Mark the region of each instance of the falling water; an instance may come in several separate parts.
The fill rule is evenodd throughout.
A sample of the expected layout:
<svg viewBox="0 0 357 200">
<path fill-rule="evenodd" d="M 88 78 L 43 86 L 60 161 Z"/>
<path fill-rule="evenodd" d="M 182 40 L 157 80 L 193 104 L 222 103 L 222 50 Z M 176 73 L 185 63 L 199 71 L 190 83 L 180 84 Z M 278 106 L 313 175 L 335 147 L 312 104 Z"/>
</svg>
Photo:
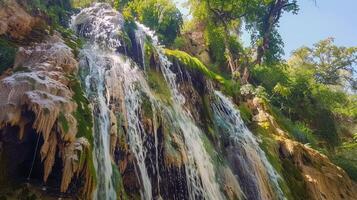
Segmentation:
<svg viewBox="0 0 357 200">
<path fill-rule="evenodd" d="M 109 131 L 110 129 L 109 110 L 106 96 L 105 81 L 105 75 L 106 71 L 105 66 L 108 63 L 98 54 L 98 50 L 90 45 L 81 51 L 81 56 L 80 67 L 88 69 L 88 74 L 84 75 L 85 89 L 89 99 L 93 107 L 94 123 L 94 159 L 98 180 L 97 188 L 95 196 L 95 199 L 115 199 L 116 194 L 111 180 L 112 172 L 112 168 L 110 154 L 110 135 Z"/>
<path fill-rule="evenodd" d="M 176 75 L 172 70 L 173 65 L 165 55 L 154 33 L 144 26 L 138 23 L 135 35 L 137 44 L 140 46 L 141 56 L 144 56 L 144 45 L 145 37 L 149 37 L 158 55 L 161 72 L 171 92 L 172 104 L 168 105 L 162 102 L 153 95 L 145 78 L 144 72 L 128 57 L 116 51 L 122 44 L 120 36 L 124 24 L 123 17 L 107 4 L 95 4 L 91 7 L 84 9 L 74 17 L 72 26 L 74 30 L 88 41 L 81 51 L 80 56 L 80 70 L 85 87 L 86 93 L 93 107 L 93 114 L 95 119 L 94 128 L 94 159 L 98 182 L 94 199 L 116 199 L 116 194 L 112 179 L 112 158 L 110 146 L 110 142 L 112 131 L 112 116 L 117 114 L 118 110 L 125 115 L 127 131 L 127 139 L 131 152 L 135 158 L 135 170 L 141 185 L 140 190 L 141 198 L 147 200 L 160 199 L 160 190 L 159 157 L 156 119 L 158 115 L 166 121 L 173 129 L 174 134 L 179 134 L 183 137 L 184 147 L 183 151 L 187 154 L 187 161 L 184 165 L 189 199 L 205 199 L 216 200 L 225 199 L 218 182 L 216 170 L 202 140 L 204 133 L 193 121 L 190 111 L 184 108 L 185 98 L 180 92 Z M 218 92 L 216 92 L 216 100 L 213 106 L 217 122 L 231 134 L 231 138 L 234 142 L 235 152 L 241 159 L 241 163 L 247 175 L 243 176 L 251 186 L 256 189 L 258 199 L 264 199 L 266 193 L 273 188 L 267 187 L 264 181 L 266 175 L 277 191 L 279 198 L 282 194 L 278 184 L 278 176 L 265 157 L 264 152 L 259 149 L 255 138 L 244 125 L 238 113 L 231 102 Z M 142 121 L 142 107 L 144 99 L 149 101 L 153 108 L 154 141 L 148 148 L 149 135 Z M 156 181 L 158 196 L 153 196 L 153 185 Z M 147 156 L 153 152 L 152 145 L 155 147 L 154 158 Z M 118 101 L 122 103 L 120 108 Z M 145 58 L 143 57 L 143 66 Z"/>
<path fill-rule="evenodd" d="M 120 110 L 126 113 L 129 146 L 136 159 L 136 171 L 141 184 L 141 195 L 142 199 L 153 199 L 151 182 L 145 162 L 148 153 L 145 144 L 147 134 L 141 121 L 140 116 L 142 100 L 142 93 L 148 93 L 145 95 L 151 97 L 146 81 L 142 73 L 134 62 L 129 58 L 115 51 L 121 44 L 119 35 L 123 26 L 122 16 L 107 4 L 94 4 L 92 7 L 84 9 L 74 18 L 73 25 L 78 34 L 84 36 L 90 40 L 81 51 L 81 71 L 85 81 L 86 92 L 94 108 L 95 124 L 95 130 L 94 134 L 95 138 L 94 151 L 95 163 L 98 180 L 98 184 L 95 199 L 117 199 L 111 178 L 112 174 L 110 148 L 110 113 L 117 109 L 115 103 L 110 100 L 120 99 L 120 91 L 124 91 L 124 103 L 125 110 Z M 156 151 L 156 170 L 158 173 L 158 154 Z M 157 138 L 155 132 L 155 144 L 157 148 Z"/>
<path fill-rule="evenodd" d="M 213 167 L 212 161 L 203 144 L 201 137 L 203 133 L 192 120 L 191 115 L 188 111 L 184 109 L 183 105 L 185 102 L 185 98 L 180 92 L 177 84 L 176 75 L 170 68 L 173 66 L 164 53 L 155 36 L 152 31 L 137 22 L 139 31 L 146 33 L 147 36 L 152 38 L 152 42 L 159 56 L 160 64 L 160 68 L 166 81 L 170 88 L 174 103 L 171 109 L 166 109 L 167 113 L 172 124 L 176 124 L 179 131 L 183 134 L 185 141 L 186 149 L 188 156 L 188 163 L 186 166 L 186 177 L 189 190 L 189 195 L 190 199 L 202 198 L 215 200 L 224 199 L 217 183 L 214 166 Z"/>
<path fill-rule="evenodd" d="M 260 149 L 256 138 L 245 125 L 241 117 L 239 112 L 235 107 L 233 103 L 219 91 L 215 91 L 215 100 L 212 105 L 216 123 L 222 134 L 227 134 L 229 138 L 228 140 L 231 144 L 227 151 L 231 151 L 233 159 L 238 160 L 239 165 L 239 176 L 242 188 L 246 188 L 246 195 L 251 198 L 256 199 L 272 199 L 271 194 L 275 189 L 278 200 L 279 199 L 285 199 L 282 191 L 279 185 L 278 181 L 280 177 L 267 159 L 265 153 Z M 269 188 L 271 183 L 274 188 Z"/>
</svg>

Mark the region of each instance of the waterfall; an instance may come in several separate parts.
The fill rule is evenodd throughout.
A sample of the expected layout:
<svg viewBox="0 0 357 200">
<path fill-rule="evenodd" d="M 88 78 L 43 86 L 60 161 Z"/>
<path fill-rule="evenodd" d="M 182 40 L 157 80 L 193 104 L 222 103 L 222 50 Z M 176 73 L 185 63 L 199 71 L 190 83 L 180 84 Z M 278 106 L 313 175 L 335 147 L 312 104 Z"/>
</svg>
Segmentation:
<svg viewBox="0 0 357 200">
<path fill-rule="evenodd" d="M 80 52 L 80 75 L 85 87 L 85 92 L 93 108 L 94 124 L 94 135 L 93 158 L 97 180 L 97 185 L 93 198 L 100 200 L 116 200 L 116 190 L 113 185 L 112 174 L 113 176 L 112 161 L 110 151 L 111 128 L 110 103 L 110 95 L 106 84 L 108 80 L 108 72 L 116 66 L 114 53 L 115 49 L 121 45 L 119 38 L 117 34 L 123 25 L 122 17 L 107 4 L 94 4 L 92 7 L 86 8 L 72 18 L 71 28 L 79 35 L 89 39 Z"/>
<path fill-rule="evenodd" d="M 113 120 L 111 116 L 117 117 L 116 109 L 125 112 L 127 123 L 128 134 L 127 138 L 131 152 L 134 154 L 136 161 L 135 167 L 137 176 L 141 183 L 141 195 L 142 199 L 153 199 L 151 181 L 145 161 L 147 158 L 147 150 L 145 146 L 147 135 L 143 124 L 140 118 L 141 108 L 143 93 L 151 100 L 153 100 L 142 72 L 136 64 L 128 57 L 117 52 L 117 48 L 121 47 L 121 43 L 119 34 L 122 30 L 123 26 L 122 16 L 107 4 L 101 4 L 97 3 L 91 7 L 84 9 L 77 15 L 73 18 L 72 27 L 80 35 L 88 39 L 87 43 L 82 49 L 80 53 L 80 71 L 85 83 L 86 93 L 93 107 L 93 113 L 95 121 L 94 128 L 94 159 L 98 182 L 96 193 L 93 199 L 116 199 L 116 195 L 112 180 L 112 158 L 110 154 L 110 139 L 112 128 Z M 156 161 L 155 159 L 157 180 L 159 182 L 158 168 L 157 137 L 155 131 Z M 117 104 L 122 98 L 125 109 Z"/>
<path fill-rule="evenodd" d="M 264 152 L 259 147 L 256 136 L 253 135 L 245 125 L 238 110 L 234 106 L 233 102 L 226 97 L 219 91 L 214 91 L 215 98 L 212 107 L 216 124 L 221 134 L 226 134 L 228 137 L 229 146 L 225 148 L 229 151 L 228 159 L 233 160 L 233 165 L 236 164 L 236 166 L 231 166 L 238 168 L 236 171 L 239 177 L 240 184 L 248 198 L 249 199 L 285 199 L 284 195 L 279 185 L 279 181 L 280 177 L 268 160 Z M 277 197 L 272 197 L 270 194 L 276 192 Z"/>
<path fill-rule="evenodd" d="M 172 69 L 173 65 L 165 55 L 154 33 L 140 23 L 136 23 L 135 39 L 141 53 L 144 69 L 140 68 L 131 58 L 118 50 L 127 48 L 121 39 L 124 23 L 123 17 L 107 4 L 97 4 L 84 9 L 80 13 L 73 17 L 72 26 L 79 36 L 85 37 L 87 41 L 80 53 L 80 74 L 85 87 L 86 94 L 93 108 L 94 124 L 94 162 L 97 175 L 97 187 L 93 198 L 99 200 L 116 199 L 116 188 L 114 188 L 112 163 L 114 163 L 111 140 L 118 132 L 116 124 L 121 115 L 126 119 L 120 124 L 126 128 L 126 139 L 130 152 L 134 157 L 134 165 L 136 177 L 139 182 L 141 200 L 162 199 L 160 192 L 160 187 L 167 187 L 160 182 L 164 179 L 170 179 L 170 177 L 164 177 L 159 173 L 164 169 L 159 164 L 159 141 L 157 133 L 158 125 L 155 119 L 159 118 L 170 127 L 170 132 L 183 139 L 183 151 L 187 157 L 183 164 L 183 173 L 189 199 L 203 199 L 214 200 L 227 199 L 222 192 L 223 187 L 219 179 L 217 169 L 205 147 L 203 140 L 205 134 L 195 122 L 189 110 L 184 107 L 186 100 L 180 89 L 176 75 Z M 219 130 L 228 133 L 232 142 L 231 149 L 234 154 L 231 160 L 238 160 L 239 168 L 236 172 L 242 187 L 246 189 L 247 197 L 250 193 L 256 199 L 272 199 L 266 194 L 272 194 L 271 190 L 276 190 L 280 199 L 282 193 L 278 184 L 279 177 L 266 158 L 264 152 L 260 150 L 256 138 L 244 125 L 239 115 L 230 101 L 219 92 L 215 92 L 215 101 L 212 107 Z M 147 36 L 154 47 L 159 59 L 159 67 L 165 82 L 170 91 L 172 103 L 166 103 L 156 96 L 149 86 L 146 72 L 144 47 Z M 149 102 L 152 110 L 151 118 L 154 130 L 151 132 L 146 129 L 143 117 L 143 102 Z M 242 183 L 247 183 L 246 188 Z"/>
<path fill-rule="evenodd" d="M 201 138 L 204 134 L 194 122 L 189 111 L 185 110 L 183 106 L 185 102 L 184 96 L 180 93 L 176 78 L 176 74 L 170 69 L 173 65 L 166 56 L 158 42 L 158 41 L 153 32 L 140 23 L 137 23 L 139 32 L 143 33 L 152 39 L 152 43 L 156 50 L 159 56 L 160 68 L 167 83 L 170 88 L 174 104 L 171 109 L 166 109 L 169 118 L 172 124 L 177 124 L 176 128 L 182 133 L 185 141 L 186 149 L 188 156 L 188 162 L 186 166 L 186 178 L 189 190 L 189 195 L 190 199 L 194 199 L 202 197 L 206 199 L 218 200 L 224 198 L 217 183 L 214 166 L 213 165 L 210 156 L 205 149 L 204 145 Z M 143 34 L 137 34 L 135 35 L 143 36 Z M 143 39 L 139 39 L 141 42 Z"/>
<path fill-rule="evenodd" d="M 116 195 L 111 178 L 112 174 L 112 169 L 110 153 L 110 129 L 109 108 L 105 84 L 106 69 L 107 61 L 100 55 L 104 55 L 104 52 L 100 52 L 99 48 L 95 46 L 89 45 L 82 49 L 81 54 L 80 67 L 85 69 L 88 73 L 87 75 L 83 75 L 85 90 L 90 102 L 93 107 L 94 125 L 94 162 L 96 170 L 96 174 L 98 182 L 95 197 L 95 199 L 107 199 L 114 200 Z"/>
</svg>

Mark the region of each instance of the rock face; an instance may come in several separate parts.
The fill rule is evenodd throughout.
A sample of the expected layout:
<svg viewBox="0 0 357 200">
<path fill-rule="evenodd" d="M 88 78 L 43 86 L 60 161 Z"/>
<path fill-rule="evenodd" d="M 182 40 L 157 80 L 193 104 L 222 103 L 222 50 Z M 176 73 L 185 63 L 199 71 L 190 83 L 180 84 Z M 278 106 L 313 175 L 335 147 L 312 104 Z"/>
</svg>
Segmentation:
<svg viewBox="0 0 357 200">
<path fill-rule="evenodd" d="M 39 19 L 31 16 L 20 6 L 16 2 L 15 0 L 11 1 L 5 0 L 5 2 L 0 2 L 0 35 L 5 34 L 9 34 L 12 38 L 17 39 L 22 39 L 31 32 L 32 28 L 39 22 Z"/>
<path fill-rule="evenodd" d="M 265 128 L 277 142 L 278 156 L 285 172 L 285 179 L 289 179 L 289 177 L 295 177 L 291 179 L 297 187 L 290 190 L 301 190 L 305 193 L 300 195 L 302 199 L 312 199 L 317 200 L 324 199 L 328 200 L 347 199 L 349 200 L 356 199 L 357 195 L 357 186 L 342 169 L 332 163 L 326 156 L 311 148 L 298 142 L 292 140 L 288 138 L 288 133 L 281 129 L 281 128 L 274 118 L 269 112 L 269 110 L 262 99 L 256 97 L 252 100 L 248 100 L 248 104 L 255 114 L 253 120 L 260 126 Z"/>
<path fill-rule="evenodd" d="M 324 199 L 329 200 L 346 199 L 351 200 L 356 199 L 357 195 L 357 187 L 355 183 L 351 181 L 347 174 L 340 168 L 331 163 L 331 161 L 325 156 L 316 151 L 297 142 L 288 139 L 284 139 L 279 141 L 279 150 L 281 159 L 286 159 L 290 160 L 297 169 L 298 169 L 302 176 L 306 186 L 306 191 L 311 199 Z"/>
<path fill-rule="evenodd" d="M 98 198 L 108 199 L 116 195 L 117 199 L 228 199 L 285 199 L 288 190 L 302 189 L 296 199 L 334 200 L 339 199 L 357 199 L 357 185 L 349 179 L 345 172 L 330 162 L 328 158 L 316 151 L 290 139 L 288 133 L 282 129 L 261 99 L 242 95 L 244 102 L 252 111 L 252 123 L 265 129 L 274 146 L 277 166 L 270 163 L 268 151 L 262 151 L 260 138 L 248 130 L 232 102 L 222 95 L 229 102 L 218 103 L 214 85 L 201 73 L 183 68 L 177 63 L 169 64 L 158 46 L 153 52 L 145 52 L 143 41 L 150 41 L 144 29 L 139 35 L 137 30 L 124 30 L 124 17 L 108 5 L 99 3 L 85 9 L 74 18 L 73 25 L 76 32 L 88 41 L 78 56 L 86 95 L 93 109 L 87 109 L 93 118 L 94 130 L 89 130 L 94 142 L 82 137 L 80 120 L 75 113 L 83 106 L 75 98 L 78 91 L 73 88 L 72 81 L 78 70 L 78 64 L 71 50 L 57 33 L 29 46 L 19 48 L 13 68 L 0 78 L 0 200 L 2 182 L 16 179 L 20 182 L 29 177 L 55 188 L 56 192 L 71 193 L 84 199 Z M 25 39 L 39 20 L 27 14 L 16 2 L 10 2 L 0 8 L 0 32 L 17 40 Z M 202 25 L 198 25 L 197 30 L 189 32 L 184 36 L 192 44 L 184 50 L 198 56 L 206 63 L 210 62 L 204 39 Z M 296 189 L 286 182 L 290 181 L 298 181 Z M 289 189 L 283 188 L 284 183 Z"/>
<path fill-rule="evenodd" d="M 50 36 L 45 42 L 28 47 L 21 47 L 17 54 L 12 75 L 1 79 L 0 82 L 0 121 L 0 130 L 5 130 L 11 127 L 19 127 L 12 133 L 18 137 L 17 143 L 26 142 L 26 134 L 30 134 L 27 127 L 31 127 L 41 140 L 40 151 L 40 157 L 43 164 L 43 181 L 46 183 L 56 161 L 56 158 L 60 158 L 62 165 L 62 174 L 60 192 L 66 192 L 74 176 L 78 176 L 83 173 L 86 185 L 90 185 L 91 179 L 84 164 L 86 159 L 81 157 L 89 152 L 89 142 L 84 138 L 76 138 L 77 130 L 77 122 L 73 114 L 77 108 L 77 104 L 72 99 L 73 93 L 69 87 L 69 75 L 77 73 L 77 61 L 75 60 L 70 48 L 65 45 L 62 39 L 58 35 Z M 0 131 L 4 145 L 12 145 L 6 143 L 6 131 Z M 80 159 L 85 159 L 81 163 Z M 31 170 L 29 176 L 31 176 Z"/>
</svg>

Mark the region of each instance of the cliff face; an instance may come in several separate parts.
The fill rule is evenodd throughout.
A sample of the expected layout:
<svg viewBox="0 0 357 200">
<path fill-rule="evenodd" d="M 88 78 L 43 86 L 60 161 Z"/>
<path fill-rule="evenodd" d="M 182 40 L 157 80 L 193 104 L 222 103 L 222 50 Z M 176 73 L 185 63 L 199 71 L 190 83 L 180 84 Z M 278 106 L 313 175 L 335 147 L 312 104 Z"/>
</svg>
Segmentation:
<svg viewBox="0 0 357 200">
<path fill-rule="evenodd" d="M 2 178 L 2 187 L 9 181 L 21 182 L 26 178 L 42 179 L 44 184 L 48 183 L 50 187 L 60 187 L 59 191 L 63 192 L 67 191 L 73 179 L 80 179 L 84 181 L 78 188 L 82 187 L 86 190 L 90 191 L 93 179 L 89 173 L 85 154 L 90 154 L 90 145 L 87 139 L 82 137 L 77 138 L 78 126 L 74 113 L 77 109 L 77 104 L 73 99 L 74 93 L 70 87 L 71 81 L 70 76 L 76 75 L 78 68 L 78 64 L 70 48 L 64 42 L 59 34 L 56 33 L 45 37 L 41 42 L 19 47 L 16 54 L 14 65 L 0 80 L 0 108 L 1 112 L 0 116 L 2 169 L 6 178 Z M 1 34 L 10 37 L 12 41 L 24 41 L 31 32 L 36 23 L 41 20 L 30 15 L 15 2 L 11 1 L 1 8 Z"/>
<path fill-rule="evenodd" d="M 0 76 L 0 197 L 19 198 L 34 196 L 43 199 L 62 197 L 70 199 L 223 199 L 356 199 L 357 186 L 342 169 L 332 164 L 327 157 L 308 147 L 292 140 L 276 120 L 263 100 L 252 95 L 242 95 L 238 104 L 246 106 L 251 116 L 248 129 L 234 103 L 222 93 L 218 92 L 219 86 L 197 70 L 186 66 L 177 59 L 166 57 L 151 31 L 140 24 L 127 28 L 122 15 L 106 4 L 95 4 L 76 15 L 72 25 L 75 32 L 85 43 L 80 50 L 67 46 L 74 43 L 75 37 L 67 32 L 52 32 L 42 30 L 43 37 L 37 41 L 25 42 L 37 24 L 46 22 L 39 17 L 33 17 L 15 2 L 9 2 L 0 8 L 0 37 L 16 43 L 18 48 L 13 65 Z M 209 57 L 202 43 L 202 33 L 198 30 L 186 35 L 194 45 L 184 49 L 208 62 Z M 20 185 L 28 183 L 19 190 L 11 191 L 12 185 Z M 48 191 L 40 190 L 40 185 Z"/>
<path fill-rule="evenodd" d="M 255 114 L 253 119 L 258 126 L 266 130 L 269 136 L 273 138 L 273 145 L 268 148 L 271 155 L 275 156 L 281 167 L 283 176 L 290 188 L 292 196 L 296 198 L 309 199 L 354 199 L 357 195 L 356 190 L 357 184 L 348 177 L 348 175 L 341 168 L 333 164 L 326 156 L 311 148 L 298 142 L 289 139 L 288 135 L 280 126 L 275 119 L 270 113 L 269 109 L 264 103 L 264 101 L 258 98 L 254 98 L 250 103 L 250 107 Z M 303 191 L 305 192 L 299 195 Z"/>
<path fill-rule="evenodd" d="M 342 169 L 332 164 L 330 160 L 325 156 L 316 151 L 301 144 L 287 139 L 279 140 L 279 145 L 280 157 L 283 163 L 287 160 L 292 163 L 295 168 L 300 172 L 303 179 L 302 180 L 305 184 L 306 189 L 308 196 L 312 199 L 353 199 L 357 196 L 356 189 L 356 185 Z"/>
<path fill-rule="evenodd" d="M 15 39 L 24 39 L 32 30 L 34 26 L 39 23 L 40 19 L 32 16 L 28 13 L 26 12 L 24 8 L 19 5 L 16 1 L 2 1 L 4 2 L 0 2 L 1 7 L 0 8 L 0 35 L 6 34 Z"/>
</svg>

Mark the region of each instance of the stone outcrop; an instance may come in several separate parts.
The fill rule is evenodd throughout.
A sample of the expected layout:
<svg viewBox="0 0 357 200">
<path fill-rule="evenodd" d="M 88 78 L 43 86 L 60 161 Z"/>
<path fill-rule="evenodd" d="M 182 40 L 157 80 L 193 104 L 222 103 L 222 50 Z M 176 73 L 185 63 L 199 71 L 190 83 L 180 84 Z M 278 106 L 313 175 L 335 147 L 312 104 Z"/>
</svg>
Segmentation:
<svg viewBox="0 0 357 200">
<path fill-rule="evenodd" d="M 77 61 L 75 60 L 70 48 L 65 45 L 63 41 L 58 35 L 50 36 L 45 42 L 28 47 L 21 47 L 17 54 L 12 74 L 7 77 L 3 77 L 0 81 L 0 130 L 9 126 L 14 127 L 19 127 L 18 133 L 14 132 L 13 134 L 17 134 L 20 142 L 26 133 L 26 127 L 30 125 L 43 140 L 42 146 L 40 146 L 40 156 L 43 163 L 43 181 L 46 182 L 53 169 L 57 155 L 59 155 L 62 161 L 62 178 L 60 192 L 66 192 L 74 176 L 85 175 L 85 185 L 89 185 L 92 180 L 89 173 L 84 171 L 89 169 L 85 166 L 85 155 L 89 153 L 89 142 L 84 138 L 76 138 L 77 130 L 77 121 L 73 114 L 78 105 L 72 100 L 73 94 L 68 85 L 70 81 L 68 77 L 77 72 Z M 33 125 L 31 120 L 28 116 L 24 115 L 24 110 L 34 114 Z"/>
<path fill-rule="evenodd" d="M 34 17 L 29 14 L 14 0 L 5 0 L 2 2 L 0 2 L 0 35 L 6 34 L 15 39 L 24 39 L 25 36 L 29 34 L 35 25 L 40 21 L 38 18 Z"/>
<path fill-rule="evenodd" d="M 298 173 L 301 179 L 291 179 L 295 182 L 300 182 L 301 180 L 300 187 L 304 190 L 306 198 L 318 200 L 326 199 L 327 200 L 340 200 L 344 199 L 351 200 L 357 198 L 357 185 L 349 177 L 346 172 L 331 162 L 328 157 L 309 147 L 293 140 L 289 139 L 288 133 L 281 129 L 275 118 L 269 113 L 269 110 L 262 99 L 256 97 L 251 100 L 248 100 L 248 104 L 255 114 L 252 119 L 260 126 L 267 130 L 277 142 L 280 161 L 282 163 L 283 169 L 287 173 L 286 176 L 293 177 L 297 175 L 289 174 L 294 171 Z M 297 188 L 291 188 L 291 190 L 300 190 Z"/>
<path fill-rule="evenodd" d="M 348 176 L 345 171 L 331 163 L 331 162 L 327 157 L 312 149 L 300 143 L 287 139 L 279 140 L 279 150 L 281 159 L 289 159 L 301 174 L 305 183 L 308 195 L 312 199 L 321 200 L 319 199 L 334 200 L 343 199 L 352 200 L 357 197 L 357 186 Z"/>
</svg>

